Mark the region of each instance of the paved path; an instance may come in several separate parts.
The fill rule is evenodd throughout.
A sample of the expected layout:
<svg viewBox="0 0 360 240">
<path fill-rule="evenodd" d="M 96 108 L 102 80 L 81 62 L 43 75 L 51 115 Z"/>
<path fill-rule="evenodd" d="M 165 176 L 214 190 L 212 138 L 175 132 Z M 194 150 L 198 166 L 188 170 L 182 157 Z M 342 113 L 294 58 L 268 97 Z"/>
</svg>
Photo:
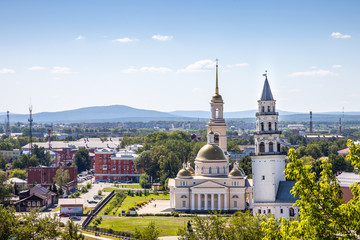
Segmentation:
<svg viewBox="0 0 360 240">
<path fill-rule="evenodd" d="M 96 236 L 82 232 L 83 235 L 86 236 L 93 238 L 104 240 L 108 240 L 112 238 L 100 237 L 101 236 Z"/>
<path fill-rule="evenodd" d="M 166 236 L 164 237 L 160 237 L 157 239 L 162 240 L 176 240 L 180 237 L 178 236 Z"/>
<path fill-rule="evenodd" d="M 137 211 L 137 212 L 139 215 L 144 214 L 149 214 L 166 213 L 170 213 L 171 211 L 170 209 L 169 211 L 170 205 L 170 200 L 155 200 L 138 210 Z"/>
</svg>

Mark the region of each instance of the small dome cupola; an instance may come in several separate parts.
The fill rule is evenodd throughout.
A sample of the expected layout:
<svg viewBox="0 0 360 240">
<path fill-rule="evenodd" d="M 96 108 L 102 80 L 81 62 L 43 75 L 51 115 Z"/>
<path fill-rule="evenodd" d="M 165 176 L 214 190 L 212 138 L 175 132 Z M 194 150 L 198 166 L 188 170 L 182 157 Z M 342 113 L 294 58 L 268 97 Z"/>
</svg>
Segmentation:
<svg viewBox="0 0 360 240">
<path fill-rule="evenodd" d="M 228 177 L 233 178 L 244 178 L 246 176 L 245 173 L 242 168 L 239 167 L 239 163 L 237 160 L 234 164 L 234 165 L 233 169 L 229 172 Z"/>
<path fill-rule="evenodd" d="M 178 178 L 192 178 L 192 174 L 189 170 L 185 169 L 187 168 L 187 163 L 183 163 L 183 168 L 180 170 L 179 171 L 177 175 Z"/>
<path fill-rule="evenodd" d="M 190 162 L 185 163 L 187 164 L 186 170 L 190 172 L 191 174 L 192 175 L 193 175 L 195 171 L 193 171 L 195 170 L 191 167 Z"/>
</svg>

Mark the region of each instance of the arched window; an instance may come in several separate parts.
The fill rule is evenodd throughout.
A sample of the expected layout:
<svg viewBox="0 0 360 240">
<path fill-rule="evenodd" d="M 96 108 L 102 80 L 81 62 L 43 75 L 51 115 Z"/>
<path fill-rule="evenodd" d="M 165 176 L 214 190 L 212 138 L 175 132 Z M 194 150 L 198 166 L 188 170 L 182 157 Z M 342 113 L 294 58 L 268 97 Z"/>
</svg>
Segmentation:
<svg viewBox="0 0 360 240">
<path fill-rule="evenodd" d="M 220 134 L 216 133 L 214 135 L 214 143 L 218 145 L 219 145 L 219 141 L 220 137 L 219 139 L 219 135 Z"/>
<path fill-rule="evenodd" d="M 239 198 L 238 195 L 233 195 L 232 198 Z"/>
<path fill-rule="evenodd" d="M 268 112 L 272 111 L 271 110 L 269 105 L 268 108 Z"/>
<path fill-rule="evenodd" d="M 273 106 L 273 112 L 275 112 L 275 106 Z"/>
<path fill-rule="evenodd" d="M 40 201 L 38 201 L 37 204 L 37 206 L 40 206 Z"/>
<path fill-rule="evenodd" d="M 262 108 L 262 112 L 265 112 L 265 109 L 263 105 Z"/>
<path fill-rule="evenodd" d="M 264 142 L 261 142 L 259 146 L 259 152 L 265 152 L 265 146 Z"/>
<path fill-rule="evenodd" d="M 277 123 L 275 121 L 275 129 L 273 130 L 277 131 Z"/>
<path fill-rule="evenodd" d="M 295 213 L 293 208 L 290 208 L 289 211 L 289 215 L 290 217 L 294 217 Z"/>
<path fill-rule="evenodd" d="M 212 169 L 213 168 L 209 167 L 209 174 L 212 174 Z"/>
<path fill-rule="evenodd" d="M 204 173 L 204 167 L 201 168 L 201 173 Z"/>
<path fill-rule="evenodd" d="M 264 123 L 262 121 L 261 126 L 261 131 L 264 131 Z"/>
<path fill-rule="evenodd" d="M 216 118 L 219 118 L 219 109 L 217 107 L 215 111 L 216 111 Z"/>
<path fill-rule="evenodd" d="M 269 152 L 273 152 L 273 143 L 271 141 L 269 144 Z"/>
<path fill-rule="evenodd" d="M 270 121 L 268 124 L 268 130 L 271 131 L 272 131 L 272 125 Z"/>
<path fill-rule="evenodd" d="M 220 169 L 221 168 L 217 167 L 217 174 L 220 174 Z"/>
<path fill-rule="evenodd" d="M 187 196 L 186 195 L 182 195 L 181 198 L 187 198 Z"/>
<path fill-rule="evenodd" d="M 281 147 L 280 143 L 277 143 L 277 152 L 280 152 L 281 151 Z"/>
<path fill-rule="evenodd" d="M 223 169 L 224 175 L 226 172 L 226 168 L 224 166 Z"/>
</svg>

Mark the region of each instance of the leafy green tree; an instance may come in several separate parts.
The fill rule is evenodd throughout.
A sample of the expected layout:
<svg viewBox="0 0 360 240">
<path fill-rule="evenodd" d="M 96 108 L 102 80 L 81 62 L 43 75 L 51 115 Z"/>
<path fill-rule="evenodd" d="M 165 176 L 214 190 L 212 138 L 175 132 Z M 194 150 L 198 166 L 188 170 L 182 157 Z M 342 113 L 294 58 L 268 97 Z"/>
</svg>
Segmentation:
<svg viewBox="0 0 360 240">
<path fill-rule="evenodd" d="M 5 170 L 6 168 L 6 161 L 4 157 L 0 156 L 0 170 Z"/>
<path fill-rule="evenodd" d="M 65 240 L 81 240 L 85 239 L 85 236 L 79 232 L 79 228 L 78 224 L 76 224 L 71 220 L 69 220 L 66 225 L 65 228 L 65 232 L 64 230 L 61 234 L 62 239 Z"/>
<path fill-rule="evenodd" d="M 7 183 L 7 179 L 5 174 L 6 173 L 0 170 L 0 203 L 4 203 L 8 200 L 9 200 L 11 196 L 12 186 L 12 185 Z"/>
<path fill-rule="evenodd" d="M 0 223 L 1 221 L 0 228 L 0 239 L 11 239 L 15 237 L 13 231 L 16 227 L 18 222 L 16 217 L 15 214 L 15 209 L 13 208 L 7 208 L 0 205 Z"/>
<path fill-rule="evenodd" d="M 149 180 L 149 176 L 145 173 L 141 175 L 139 181 L 140 186 L 143 188 L 149 188 L 150 186 Z"/>
<path fill-rule="evenodd" d="M 90 169 L 91 165 L 91 159 L 90 161 L 89 151 L 85 148 L 83 147 L 78 150 L 75 155 L 75 163 L 78 168 L 78 173 L 80 173 L 89 169 Z"/>
<path fill-rule="evenodd" d="M 252 161 L 250 156 L 245 156 L 241 158 L 239 162 L 239 167 L 243 169 L 246 175 L 250 178 L 251 178 L 252 172 Z"/>
<path fill-rule="evenodd" d="M 143 168 L 145 173 L 146 173 L 153 178 L 158 178 L 159 176 L 159 166 L 157 160 L 152 158 L 150 150 L 147 150 L 143 152 L 135 159 L 134 163 L 137 170 Z"/>
<path fill-rule="evenodd" d="M 178 229 L 178 234 L 181 240 L 210 240 L 214 239 L 233 240 L 241 239 L 246 240 L 253 240 L 262 239 L 263 236 L 261 224 L 264 219 L 264 217 L 260 215 L 254 216 L 249 212 L 244 213 L 239 212 L 228 218 L 223 216 L 215 213 L 210 215 L 202 216 L 197 216 L 196 214 L 191 223 L 189 223 L 187 227 Z"/>
<path fill-rule="evenodd" d="M 154 221 L 150 222 L 148 226 L 142 230 L 140 230 L 136 228 L 135 233 L 134 235 L 136 239 L 143 240 L 157 240 L 160 234 L 160 231 L 158 227 L 157 228 Z"/>
<path fill-rule="evenodd" d="M 227 150 L 230 152 L 241 152 L 240 148 L 239 147 L 237 143 L 236 145 L 236 142 L 232 140 L 228 141 L 227 142 Z"/>
<path fill-rule="evenodd" d="M 68 170 L 64 170 L 61 166 L 60 168 L 58 168 L 55 175 L 53 179 L 53 182 L 57 184 L 59 186 L 59 190 L 61 189 L 62 192 L 63 187 L 66 187 L 68 182 L 69 182 L 70 178 L 69 172 Z M 60 191 L 59 193 L 60 197 L 62 194 Z"/>
<path fill-rule="evenodd" d="M 23 169 L 15 169 L 11 170 L 9 177 L 12 178 L 14 177 L 19 178 L 25 180 L 27 179 L 27 171 Z"/>
<path fill-rule="evenodd" d="M 39 146 L 35 144 L 32 151 L 32 154 L 34 157 L 35 155 L 38 160 L 40 165 L 49 166 L 50 164 L 50 155 L 49 151 L 46 151 L 44 147 L 37 147 Z"/>
<path fill-rule="evenodd" d="M 292 148 L 289 152 L 289 157 L 291 161 L 286 168 L 286 175 L 287 179 L 296 180 L 296 183 L 291 192 L 300 198 L 296 203 L 299 208 L 299 219 L 294 221 L 290 221 L 283 218 L 276 222 L 272 217 L 263 223 L 264 239 L 295 239 L 358 239 L 360 232 L 360 227 L 358 223 L 360 222 L 360 189 L 357 182 L 350 187 L 354 198 L 347 203 L 343 203 L 342 198 L 342 193 L 338 182 L 331 170 L 331 164 L 325 160 L 321 159 L 321 172 L 319 182 L 316 178 L 316 173 L 311 171 L 311 166 L 305 165 L 303 161 L 297 158 L 296 151 Z M 348 157 L 356 167 L 360 165 L 360 146 L 349 142 L 350 149 Z"/>
</svg>

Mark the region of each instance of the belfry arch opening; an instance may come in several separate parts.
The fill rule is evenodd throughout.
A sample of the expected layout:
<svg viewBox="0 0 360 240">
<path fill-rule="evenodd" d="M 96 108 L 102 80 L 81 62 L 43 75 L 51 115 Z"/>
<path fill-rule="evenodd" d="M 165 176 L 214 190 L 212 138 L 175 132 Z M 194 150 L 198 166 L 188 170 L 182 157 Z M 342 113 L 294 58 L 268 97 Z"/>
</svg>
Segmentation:
<svg viewBox="0 0 360 240">
<path fill-rule="evenodd" d="M 220 135 L 217 133 L 215 133 L 214 136 L 214 143 L 217 145 L 219 145 L 220 139 Z"/>
<path fill-rule="evenodd" d="M 264 142 L 261 142 L 259 145 L 259 152 L 265 152 L 265 146 Z"/>
</svg>

